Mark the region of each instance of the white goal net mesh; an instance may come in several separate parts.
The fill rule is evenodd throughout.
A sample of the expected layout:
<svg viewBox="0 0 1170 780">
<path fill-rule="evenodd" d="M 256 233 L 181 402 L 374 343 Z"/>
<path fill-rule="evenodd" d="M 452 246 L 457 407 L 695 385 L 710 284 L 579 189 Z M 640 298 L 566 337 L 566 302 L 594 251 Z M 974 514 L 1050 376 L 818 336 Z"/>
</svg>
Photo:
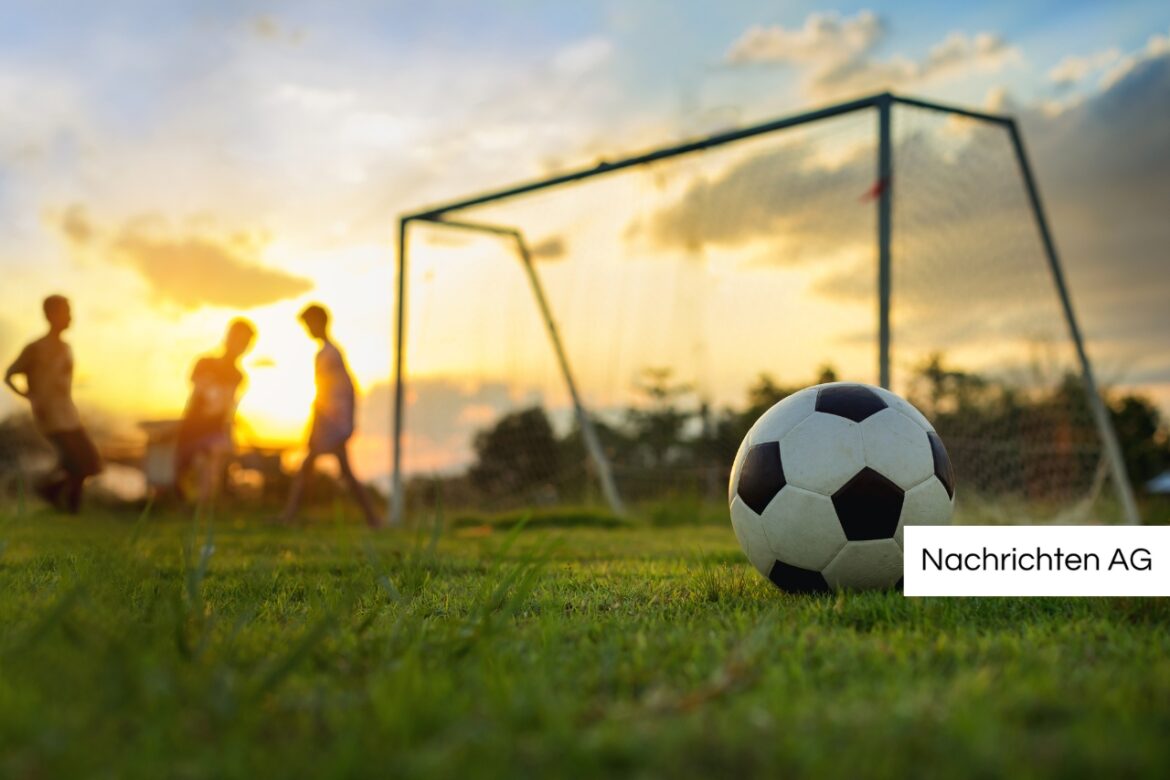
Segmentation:
<svg viewBox="0 0 1170 780">
<path fill-rule="evenodd" d="M 867 110 L 447 214 L 446 219 L 518 230 L 526 243 L 574 377 L 625 503 L 647 513 L 700 512 L 725 503 L 727 474 L 741 437 L 757 415 L 787 393 L 828 377 L 877 383 L 877 115 Z M 957 472 L 959 519 L 1011 522 L 1066 520 L 1109 503 L 1101 479 L 1101 452 L 1071 342 L 1006 130 L 999 126 L 898 105 L 893 113 L 892 384 L 931 417 L 949 448 Z M 433 505 L 483 512 L 534 506 L 597 504 L 603 499 L 530 278 L 511 236 L 412 221 L 408 239 L 403 466 L 408 511 Z"/>
</svg>

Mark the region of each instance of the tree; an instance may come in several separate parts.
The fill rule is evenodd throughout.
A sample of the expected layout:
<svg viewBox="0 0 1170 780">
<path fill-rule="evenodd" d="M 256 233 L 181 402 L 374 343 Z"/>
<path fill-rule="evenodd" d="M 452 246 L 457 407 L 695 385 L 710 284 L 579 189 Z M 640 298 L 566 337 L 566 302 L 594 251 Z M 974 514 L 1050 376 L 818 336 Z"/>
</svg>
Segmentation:
<svg viewBox="0 0 1170 780">
<path fill-rule="evenodd" d="M 1127 394 L 1113 401 L 1110 405 L 1113 421 L 1128 472 L 1137 488 L 1170 467 L 1170 445 L 1159 410 L 1149 399 L 1133 394 Z"/>
<path fill-rule="evenodd" d="M 824 384 L 838 381 L 838 375 L 834 367 L 830 364 L 826 363 L 820 368 L 816 384 Z"/>
<path fill-rule="evenodd" d="M 477 459 L 468 472 L 472 484 L 482 492 L 492 495 L 523 494 L 538 486 L 547 485 L 555 480 L 560 471 L 560 449 L 547 416 L 541 407 L 535 406 L 503 416 L 492 428 L 476 434 L 473 445 Z"/>
<path fill-rule="evenodd" d="M 747 408 L 743 414 L 750 419 L 748 426 L 773 405 L 799 389 L 779 386 L 769 374 L 761 373 L 754 384 L 747 389 Z"/>
<path fill-rule="evenodd" d="M 646 403 L 628 410 L 627 419 L 633 439 L 639 444 L 640 465 L 661 468 L 680 457 L 686 424 L 694 417 L 694 412 L 682 409 L 679 403 L 692 392 L 690 385 L 673 383 L 671 379 L 673 371 L 668 368 L 648 368 L 642 370 L 642 381 L 636 386 L 646 399 Z"/>
<path fill-rule="evenodd" d="M 929 417 L 956 413 L 988 407 L 1003 388 L 979 374 L 949 367 L 944 365 L 944 356 L 940 353 L 932 353 L 914 371 L 910 392 L 911 401 Z"/>
</svg>

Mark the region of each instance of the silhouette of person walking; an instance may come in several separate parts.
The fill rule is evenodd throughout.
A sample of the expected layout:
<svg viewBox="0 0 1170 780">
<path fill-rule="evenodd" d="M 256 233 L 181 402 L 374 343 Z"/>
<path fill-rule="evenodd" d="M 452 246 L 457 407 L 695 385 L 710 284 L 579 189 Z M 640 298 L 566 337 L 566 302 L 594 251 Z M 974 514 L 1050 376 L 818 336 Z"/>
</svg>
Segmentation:
<svg viewBox="0 0 1170 780">
<path fill-rule="evenodd" d="M 315 360 L 316 395 L 307 454 L 292 484 L 287 504 L 281 518 L 284 523 L 293 522 L 298 512 L 305 485 L 313 470 L 318 457 L 327 454 L 336 456 L 342 480 L 361 508 L 369 527 L 379 527 L 381 523 L 368 495 L 354 475 L 348 459 L 347 445 L 354 432 L 355 389 L 342 353 L 329 337 L 328 330 L 329 316 L 325 308 L 317 304 L 312 304 L 302 311 L 300 317 L 310 336 L 321 344 Z"/>
<path fill-rule="evenodd" d="M 245 319 L 236 319 L 229 325 L 220 356 L 203 356 L 195 364 L 190 378 L 192 389 L 179 426 L 175 452 L 174 481 L 176 491 L 182 498 L 184 480 L 193 469 L 198 470 L 197 497 L 200 504 L 212 500 L 218 493 L 220 480 L 225 464 L 233 449 L 232 431 L 239 390 L 245 378 L 238 361 L 253 343 L 255 328 Z"/>
<path fill-rule="evenodd" d="M 43 311 L 49 326 L 49 333 L 26 346 L 6 371 L 5 383 L 17 394 L 29 400 L 37 430 L 51 442 L 58 456 L 58 464 L 52 473 L 37 486 L 37 492 L 53 506 L 75 514 L 79 512 L 84 483 L 87 478 L 101 472 L 102 464 L 97 449 L 83 427 L 71 394 L 74 363 L 71 347 L 61 337 L 72 321 L 69 300 L 60 295 L 51 295 L 43 301 Z M 19 388 L 12 379 L 20 374 L 25 377 L 25 389 Z"/>
</svg>

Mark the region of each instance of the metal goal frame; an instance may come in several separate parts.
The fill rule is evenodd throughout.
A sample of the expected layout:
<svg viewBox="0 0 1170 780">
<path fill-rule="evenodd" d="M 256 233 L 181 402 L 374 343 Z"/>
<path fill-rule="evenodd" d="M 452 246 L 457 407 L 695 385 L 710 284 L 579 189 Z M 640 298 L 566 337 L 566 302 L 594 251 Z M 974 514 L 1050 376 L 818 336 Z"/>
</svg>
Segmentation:
<svg viewBox="0 0 1170 780">
<path fill-rule="evenodd" d="M 455 214 L 462 210 L 726 145 L 734 142 L 856 112 L 874 111 L 877 125 L 875 205 L 877 210 L 878 376 L 881 387 L 890 387 L 891 337 L 890 319 L 893 260 L 891 252 L 895 162 L 892 146 L 892 108 L 897 104 L 958 116 L 1002 127 L 1009 135 L 1032 214 L 1078 360 L 1090 408 L 1127 524 L 1139 524 L 1140 518 L 1116 433 L 1099 389 L 1072 304 L 1061 261 L 1018 124 L 1014 118 L 885 92 L 713 135 L 536 180 L 531 180 L 403 214 L 397 221 L 397 277 L 394 326 L 395 355 L 392 418 L 392 482 L 390 500 L 390 523 L 401 524 L 404 515 L 402 456 L 405 387 L 408 380 L 405 350 L 409 229 L 412 223 L 423 222 L 455 229 L 490 233 L 512 242 L 524 266 L 570 396 L 585 445 L 608 504 L 617 515 L 626 510 L 614 484 L 606 457 L 596 438 L 589 413 L 576 387 L 569 359 L 562 346 L 555 322 L 523 235 L 517 228 L 462 220 Z"/>
</svg>

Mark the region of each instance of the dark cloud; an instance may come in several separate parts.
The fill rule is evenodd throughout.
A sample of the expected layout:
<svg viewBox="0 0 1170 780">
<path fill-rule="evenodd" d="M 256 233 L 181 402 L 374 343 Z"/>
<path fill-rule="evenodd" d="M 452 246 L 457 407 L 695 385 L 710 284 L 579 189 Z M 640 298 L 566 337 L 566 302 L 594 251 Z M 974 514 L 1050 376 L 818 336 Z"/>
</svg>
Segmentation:
<svg viewBox="0 0 1170 780">
<path fill-rule="evenodd" d="M 645 220 L 631 224 L 626 237 L 647 238 L 658 247 L 693 250 L 705 243 L 735 247 L 763 238 L 783 238 L 787 252 L 773 257 L 776 264 L 792 264 L 822 256 L 827 252 L 864 241 L 873 242 L 873 206 L 863 202 L 866 191 L 873 186 L 874 161 L 872 147 L 858 149 L 842 163 L 832 166 L 815 163 L 816 145 L 810 141 L 775 148 L 744 160 L 721 175 L 695 184 L 679 201 Z"/>
<path fill-rule="evenodd" d="M 1114 262 L 1138 263 L 1144 272 L 1165 271 L 1165 262 L 1170 252 L 1170 169 L 1170 51 L 1141 60 L 1108 89 L 1052 118 L 1037 112 L 1025 112 L 1022 119 L 1028 137 L 1036 139 L 1035 154 L 1042 184 L 1060 226 L 1070 264 L 1107 270 Z"/>
<path fill-rule="evenodd" d="M 314 288 L 308 279 L 259 265 L 259 256 L 266 240 L 264 236 L 246 232 L 222 235 L 200 226 L 181 231 L 171 230 L 164 220 L 153 216 L 139 217 L 114 230 L 105 229 L 91 220 L 83 206 L 73 204 L 60 215 L 57 225 L 62 234 L 79 249 L 95 253 L 133 269 L 145 280 L 155 300 L 188 309 L 211 306 L 247 309 L 298 296 Z"/>
<path fill-rule="evenodd" d="M 1019 181 L 1008 136 L 1000 127 L 970 126 L 959 135 L 936 115 L 910 109 L 898 116 L 907 120 L 895 141 L 893 283 L 895 336 L 901 345 L 941 346 L 1016 338 L 1044 341 L 1063 333 L 1057 302 Z M 633 230 L 647 232 L 660 248 L 693 248 L 706 243 L 734 247 L 760 242 L 773 247 L 764 253 L 754 250 L 754 263 L 781 266 L 806 265 L 817 275 L 811 289 L 815 295 L 849 304 L 873 302 L 876 295 L 876 206 L 872 194 L 875 182 L 875 145 L 864 145 L 832 165 L 823 162 L 815 137 L 756 155 L 695 186 L 673 204 Z M 972 301 L 994 301 L 995 316 L 987 316 L 987 305 L 975 306 Z"/>
<path fill-rule="evenodd" d="M 565 257 L 567 253 L 567 249 L 564 239 L 559 236 L 552 236 L 536 243 L 530 249 L 530 254 L 533 259 L 541 261 L 553 261 L 561 259 Z"/>
<path fill-rule="evenodd" d="M 1136 363 L 1133 370 L 1148 374 L 1148 367 L 1159 362 L 1165 369 L 1157 373 L 1159 381 L 1170 381 L 1170 367 L 1165 360 L 1170 323 L 1170 181 L 1170 51 L 1152 45 L 1109 88 L 1056 116 L 1024 111 L 1023 126 L 1033 145 L 1038 173 L 1081 318 L 1088 334 Z"/>
</svg>

